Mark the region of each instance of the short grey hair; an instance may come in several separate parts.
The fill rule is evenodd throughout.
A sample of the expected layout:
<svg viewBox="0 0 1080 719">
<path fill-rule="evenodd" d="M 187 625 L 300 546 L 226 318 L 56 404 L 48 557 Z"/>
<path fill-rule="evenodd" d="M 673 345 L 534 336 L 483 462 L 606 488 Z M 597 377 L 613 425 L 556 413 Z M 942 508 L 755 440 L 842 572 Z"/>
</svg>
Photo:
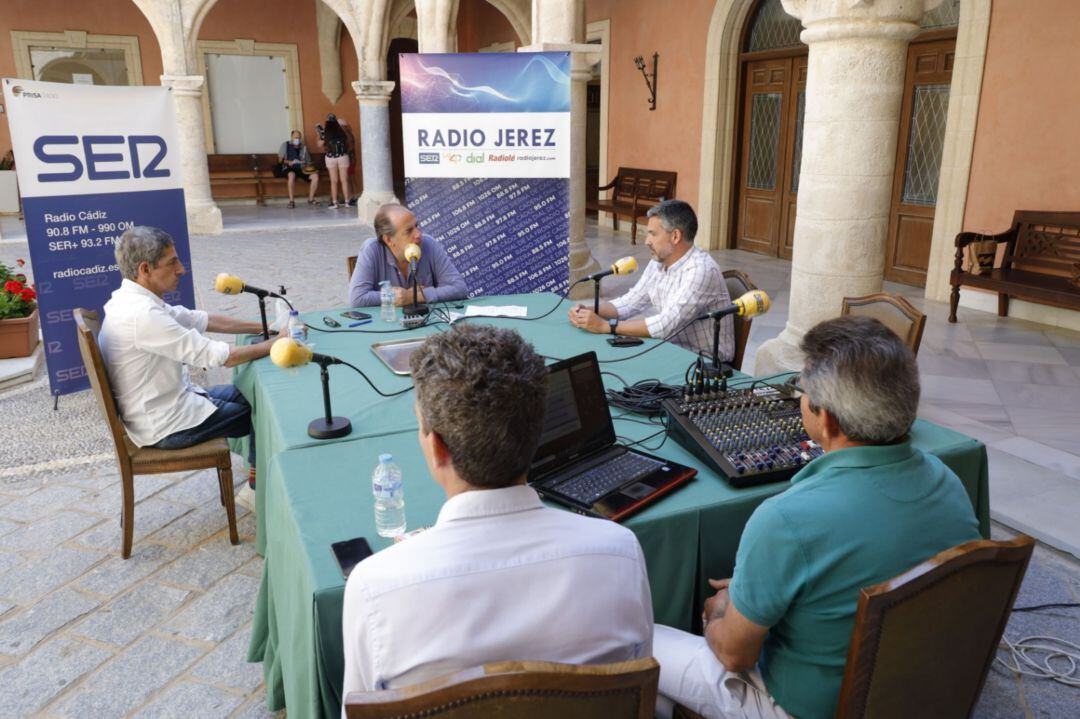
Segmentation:
<svg viewBox="0 0 1080 719">
<path fill-rule="evenodd" d="M 807 332 L 800 345 L 806 362 L 799 381 L 814 410 L 825 409 L 836 418 L 843 433 L 851 440 L 873 444 L 889 443 L 902 437 L 908 432 L 916 417 L 920 394 L 919 372 L 914 355 L 897 335 L 876 319 L 860 316 L 845 316 L 820 323 Z"/>
<path fill-rule="evenodd" d="M 406 207 L 397 203 L 387 203 L 379 207 L 373 220 L 373 223 L 376 236 L 380 241 L 386 235 L 393 235 L 395 231 L 393 220 L 393 216 L 402 212 L 409 212 Z"/>
<path fill-rule="evenodd" d="M 133 281 L 137 279 L 139 265 L 143 262 L 148 262 L 153 268 L 168 248 L 174 246 L 175 242 L 169 233 L 159 228 L 147 226 L 133 226 L 122 234 L 115 244 L 115 255 L 122 277 Z"/>
<path fill-rule="evenodd" d="M 410 361 L 422 433 L 437 432 L 447 447 L 455 470 L 462 479 L 474 487 L 489 489 L 510 486 L 527 473 L 538 445 L 546 409 L 547 371 L 543 360 L 517 332 L 488 325 L 458 324 L 450 330 L 432 335 L 411 356 Z"/>
<path fill-rule="evenodd" d="M 685 239 L 692 244 L 697 234 L 698 226 L 696 214 L 688 202 L 678 200 L 665 200 L 647 210 L 647 217 L 657 217 L 665 231 L 670 233 L 676 229 L 680 230 Z"/>
</svg>

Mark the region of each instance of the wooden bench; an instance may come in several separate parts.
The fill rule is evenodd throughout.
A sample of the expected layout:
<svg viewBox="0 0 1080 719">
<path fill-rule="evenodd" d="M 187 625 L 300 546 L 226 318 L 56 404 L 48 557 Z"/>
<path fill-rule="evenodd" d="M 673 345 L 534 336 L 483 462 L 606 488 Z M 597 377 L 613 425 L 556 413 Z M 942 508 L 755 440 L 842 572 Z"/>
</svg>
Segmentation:
<svg viewBox="0 0 1080 719">
<path fill-rule="evenodd" d="M 215 199 L 245 199 L 254 198 L 259 205 L 263 205 L 267 197 L 288 197 L 287 178 L 274 177 L 273 168 L 278 162 L 277 153 L 272 154 L 216 154 L 207 156 L 212 194 Z M 312 159 L 320 175 L 320 194 L 327 189 L 329 179 L 326 171 L 322 153 L 312 153 Z M 298 178 L 298 182 L 304 186 L 304 190 L 297 189 L 297 195 L 307 197 L 307 185 Z"/>
<path fill-rule="evenodd" d="M 1016 211 L 1012 226 L 1008 231 L 994 236 L 962 231 L 956 238 L 955 266 L 952 272 L 949 322 L 955 322 L 961 284 L 998 292 L 998 316 L 1007 316 L 1010 297 L 1068 309 L 1080 309 L 1080 286 L 1074 282 L 1080 257 L 1080 212 Z M 1000 267 L 974 274 L 964 269 L 965 247 L 979 240 L 992 240 L 999 245 L 1005 243 L 1005 255 Z"/>
<path fill-rule="evenodd" d="M 632 244 L 636 244 L 637 225 L 639 221 L 645 221 L 648 209 L 663 200 L 675 198 L 677 172 L 620 167 L 614 180 L 609 184 L 599 187 L 599 191 L 612 190 L 610 198 L 592 197 L 587 201 L 587 210 L 612 213 L 613 227 L 617 231 L 619 216 L 630 218 L 632 224 L 631 232 Z"/>
</svg>

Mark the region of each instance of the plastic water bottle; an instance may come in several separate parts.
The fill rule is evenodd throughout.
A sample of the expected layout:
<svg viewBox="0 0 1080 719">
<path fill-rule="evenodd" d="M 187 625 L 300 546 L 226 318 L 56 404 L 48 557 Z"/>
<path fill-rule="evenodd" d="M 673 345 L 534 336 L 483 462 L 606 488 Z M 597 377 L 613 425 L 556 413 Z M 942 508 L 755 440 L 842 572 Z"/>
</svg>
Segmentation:
<svg viewBox="0 0 1080 719">
<path fill-rule="evenodd" d="M 397 315 L 396 308 L 394 304 L 394 295 L 392 287 L 389 281 L 383 281 L 379 283 L 380 289 L 381 311 L 380 317 L 382 321 L 389 323 L 396 323 Z"/>
<path fill-rule="evenodd" d="M 305 324 L 299 315 L 298 311 L 294 310 L 290 312 L 288 323 L 288 336 L 297 342 L 306 342 L 307 338 L 307 329 Z"/>
<path fill-rule="evenodd" d="M 402 470 L 393 461 L 393 454 L 382 454 L 372 476 L 376 530 L 380 536 L 395 537 L 404 533 L 406 529 L 405 504 L 403 491 Z"/>
<path fill-rule="evenodd" d="M 287 335 L 287 330 L 290 312 L 287 304 L 282 298 L 276 298 L 274 305 L 274 309 L 275 317 L 273 322 L 269 328 L 276 331 L 282 336 Z"/>
</svg>

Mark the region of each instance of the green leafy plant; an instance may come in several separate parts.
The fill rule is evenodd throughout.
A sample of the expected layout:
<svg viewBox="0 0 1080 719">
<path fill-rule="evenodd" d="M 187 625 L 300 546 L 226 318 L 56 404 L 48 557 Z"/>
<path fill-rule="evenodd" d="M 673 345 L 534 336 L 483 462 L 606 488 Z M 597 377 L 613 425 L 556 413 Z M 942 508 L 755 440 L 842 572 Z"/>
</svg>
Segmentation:
<svg viewBox="0 0 1080 719">
<path fill-rule="evenodd" d="M 0 261 L 0 319 L 15 319 L 27 317 L 36 309 L 36 292 L 33 285 L 28 285 L 26 275 L 20 271 L 25 265 L 25 261 L 20 259 L 16 261 L 16 267 L 14 271 Z"/>
</svg>

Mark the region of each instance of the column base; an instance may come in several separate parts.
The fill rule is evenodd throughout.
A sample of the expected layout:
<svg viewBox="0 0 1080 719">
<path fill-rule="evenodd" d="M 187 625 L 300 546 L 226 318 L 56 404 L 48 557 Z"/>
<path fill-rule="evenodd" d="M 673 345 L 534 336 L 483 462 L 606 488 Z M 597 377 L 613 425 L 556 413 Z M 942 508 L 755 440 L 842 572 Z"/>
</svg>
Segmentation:
<svg viewBox="0 0 1080 719">
<path fill-rule="evenodd" d="M 365 190 L 358 199 L 357 204 L 357 215 L 360 220 L 365 223 L 371 225 L 378 210 L 384 204 L 401 202 L 392 191 L 388 192 L 384 191 L 374 191 L 370 192 Z"/>
<path fill-rule="evenodd" d="M 582 278 L 600 270 L 600 266 L 596 259 L 592 256 L 583 238 L 581 242 L 583 247 L 577 248 L 572 245 L 569 251 L 570 255 L 569 266 L 569 279 L 571 284 Z M 573 287 L 570 291 L 568 297 L 575 300 L 584 299 L 592 299 L 594 291 L 592 283 L 584 282 Z"/>
<path fill-rule="evenodd" d="M 214 202 L 193 203 L 189 201 L 186 204 L 186 210 L 189 234 L 204 234 L 213 235 L 220 234 L 223 229 L 223 223 L 221 211 Z"/>
<path fill-rule="evenodd" d="M 797 344 L 788 339 L 789 333 L 786 329 L 780 336 L 765 342 L 755 352 L 753 375 L 761 377 L 785 372 L 799 372 L 804 366 L 804 357 Z"/>
</svg>

